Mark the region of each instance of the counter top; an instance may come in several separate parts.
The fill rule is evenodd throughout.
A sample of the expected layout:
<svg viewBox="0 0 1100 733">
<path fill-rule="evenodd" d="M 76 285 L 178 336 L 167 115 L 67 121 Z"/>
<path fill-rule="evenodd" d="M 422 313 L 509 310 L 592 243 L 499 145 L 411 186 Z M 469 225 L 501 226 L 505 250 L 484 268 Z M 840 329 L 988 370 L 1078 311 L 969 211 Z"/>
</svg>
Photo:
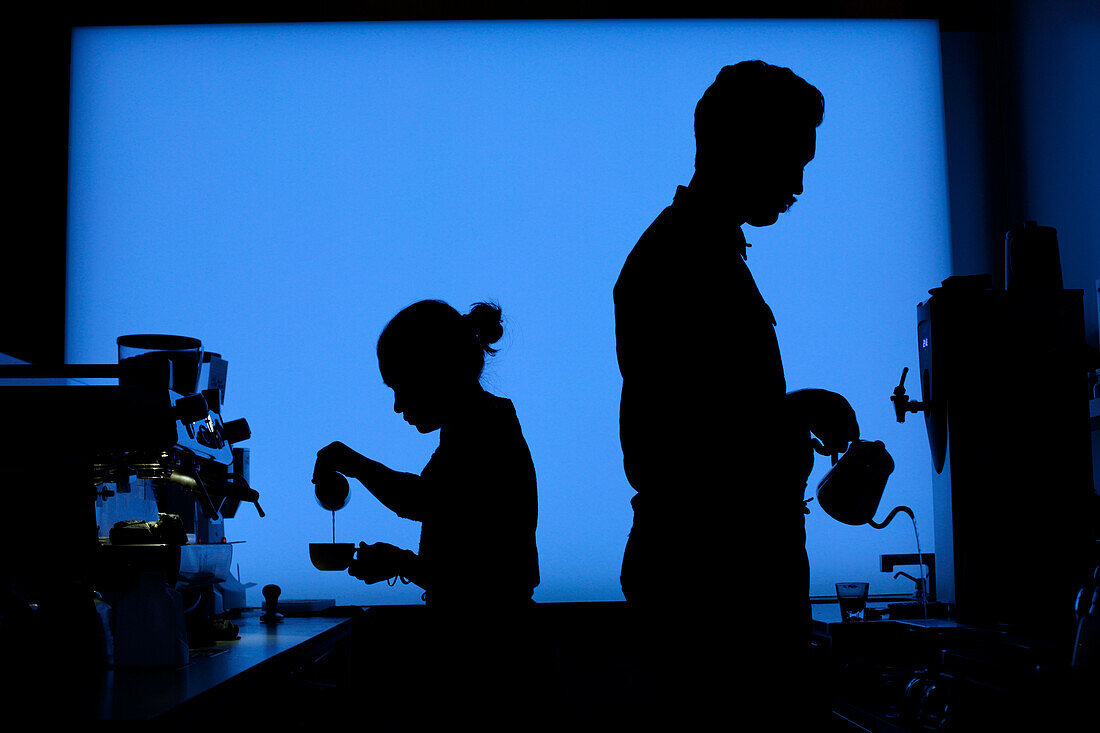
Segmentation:
<svg viewBox="0 0 1100 733">
<path fill-rule="evenodd" d="M 812 618 L 815 627 L 826 627 L 835 623 L 842 623 L 841 614 L 839 604 L 835 603 L 816 603 L 811 606 Z M 889 604 L 872 601 L 867 602 L 867 608 L 872 610 L 885 612 Z"/>
<path fill-rule="evenodd" d="M 840 609 L 838 604 L 819 603 L 812 606 L 812 620 L 814 629 L 820 633 L 830 633 L 836 624 L 845 628 L 863 625 L 900 624 L 914 627 L 944 631 L 949 630 L 981 630 L 981 628 L 963 623 L 955 619 L 931 617 L 933 613 L 933 605 L 929 604 L 929 618 L 890 618 L 890 602 L 868 601 L 867 608 L 871 613 L 867 620 L 847 623 L 842 621 Z"/>
<path fill-rule="evenodd" d="M 214 648 L 193 652 L 191 662 L 182 668 L 110 669 L 102 676 L 96 707 L 91 718 L 102 720 L 138 720 L 185 713 L 188 707 L 206 704 L 212 698 L 231 694 L 238 685 L 261 684 L 266 676 L 287 673 L 306 660 L 321 653 L 351 635 L 352 619 L 343 617 L 285 617 L 281 623 L 271 626 L 261 623 L 259 610 L 249 610 L 233 621 L 239 628 L 239 640 L 218 642 Z"/>
</svg>

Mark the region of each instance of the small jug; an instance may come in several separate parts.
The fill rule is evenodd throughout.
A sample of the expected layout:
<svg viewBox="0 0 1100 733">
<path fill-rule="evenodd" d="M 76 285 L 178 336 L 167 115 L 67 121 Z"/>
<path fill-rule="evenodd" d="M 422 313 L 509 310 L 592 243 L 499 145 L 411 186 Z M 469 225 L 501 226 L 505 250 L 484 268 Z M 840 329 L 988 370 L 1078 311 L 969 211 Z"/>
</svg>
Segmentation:
<svg viewBox="0 0 1100 733">
<path fill-rule="evenodd" d="M 325 471 L 317 474 L 314 480 L 315 488 L 315 496 L 319 505 L 326 510 L 335 512 L 346 506 L 349 500 L 349 484 L 347 478 L 342 474 L 336 471 Z"/>
</svg>

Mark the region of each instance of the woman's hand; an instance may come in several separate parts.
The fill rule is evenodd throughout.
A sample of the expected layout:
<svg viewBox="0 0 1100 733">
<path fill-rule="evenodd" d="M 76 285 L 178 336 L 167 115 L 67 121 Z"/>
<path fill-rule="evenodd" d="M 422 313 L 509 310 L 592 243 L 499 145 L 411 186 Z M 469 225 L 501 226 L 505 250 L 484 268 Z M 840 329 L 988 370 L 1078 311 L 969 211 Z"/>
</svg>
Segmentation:
<svg viewBox="0 0 1100 733">
<path fill-rule="evenodd" d="M 363 459 L 361 455 L 341 442 L 336 441 L 318 451 L 312 480 L 315 484 L 319 474 L 326 471 L 336 471 L 345 475 L 354 477 L 358 475 L 358 468 Z"/>
<path fill-rule="evenodd" d="M 356 555 L 349 566 L 348 571 L 350 575 L 370 584 L 407 574 L 404 561 L 409 552 L 391 544 L 382 542 L 371 544 L 360 542 Z"/>
</svg>

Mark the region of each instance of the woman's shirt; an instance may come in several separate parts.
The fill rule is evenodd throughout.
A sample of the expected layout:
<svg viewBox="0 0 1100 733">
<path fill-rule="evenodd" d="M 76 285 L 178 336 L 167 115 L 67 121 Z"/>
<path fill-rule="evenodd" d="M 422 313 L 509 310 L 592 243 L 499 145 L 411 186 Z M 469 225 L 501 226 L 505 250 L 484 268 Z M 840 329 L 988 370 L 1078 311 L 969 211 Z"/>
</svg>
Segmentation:
<svg viewBox="0 0 1100 733">
<path fill-rule="evenodd" d="M 460 420 L 441 428 L 439 447 L 421 473 L 423 491 L 416 518 L 423 522 L 419 549 L 420 569 L 429 604 L 438 607 L 472 603 L 483 604 L 527 605 L 540 580 L 535 535 L 538 509 L 535 469 L 512 402 L 483 391 Z"/>
</svg>

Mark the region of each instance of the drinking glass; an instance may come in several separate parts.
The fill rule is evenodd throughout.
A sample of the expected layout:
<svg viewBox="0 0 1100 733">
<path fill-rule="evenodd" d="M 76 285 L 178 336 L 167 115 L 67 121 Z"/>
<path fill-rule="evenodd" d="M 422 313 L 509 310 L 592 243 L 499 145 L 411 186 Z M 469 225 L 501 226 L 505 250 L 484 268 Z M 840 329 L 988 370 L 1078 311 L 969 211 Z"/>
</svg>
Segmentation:
<svg viewBox="0 0 1100 733">
<path fill-rule="evenodd" d="M 837 582 L 836 587 L 837 597 L 841 612 L 841 622 L 852 622 L 863 621 L 868 596 L 869 582 Z"/>
</svg>

